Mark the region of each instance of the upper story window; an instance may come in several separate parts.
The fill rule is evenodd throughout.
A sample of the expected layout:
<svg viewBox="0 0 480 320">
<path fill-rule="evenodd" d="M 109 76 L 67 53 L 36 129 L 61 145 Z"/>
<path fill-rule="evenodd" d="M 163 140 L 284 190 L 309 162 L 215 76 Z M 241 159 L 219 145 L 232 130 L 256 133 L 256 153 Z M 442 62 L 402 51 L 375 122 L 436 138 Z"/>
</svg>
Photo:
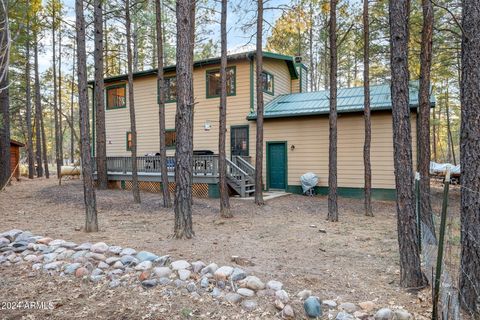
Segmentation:
<svg viewBox="0 0 480 320">
<path fill-rule="evenodd" d="M 106 109 L 108 110 L 121 108 L 125 108 L 126 106 L 126 86 L 125 84 L 121 84 L 119 85 L 111 86 L 106 88 Z"/>
<path fill-rule="evenodd" d="M 219 97 L 221 92 L 220 75 L 220 69 L 214 70 L 208 70 L 206 73 L 206 94 L 207 98 Z M 227 92 L 227 96 L 232 96 L 236 94 L 236 67 L 227 67 L 226 70 Z"/>
<path fill-rule="evenodd" d="M 262 74 L 262 88 L 263 92 L 273 95 L 274 95 L 274 76 L 270 73 L 266 71 L 263 71 Z"/>
<path fill-rule="evenodd" d="M 164 78 L 164 85 L 165 103 L 175 102 L 177 97 L 177 81 L 175 76 L 171 76 L 173 77 L 168 77 Z M 158 93 L 158 88 L 157 91 Z"/>
</svg>

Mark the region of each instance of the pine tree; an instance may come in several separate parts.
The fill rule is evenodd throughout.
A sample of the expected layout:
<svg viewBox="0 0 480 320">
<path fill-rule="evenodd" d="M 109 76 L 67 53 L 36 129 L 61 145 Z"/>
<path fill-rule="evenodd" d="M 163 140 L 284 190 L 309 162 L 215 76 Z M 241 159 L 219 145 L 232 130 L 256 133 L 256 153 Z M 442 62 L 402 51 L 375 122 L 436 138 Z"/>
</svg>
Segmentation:
<svg viewBox="0 0 480 320">
<path fill-rule="evenodd" d="M 369 21 L 369 7 L 368 0 L 363 0 L 363 25 L 364 47 L 364 113 L 365 131 L 364 154 L 364 194 L 365 216 L 373 216 L 371 201 L 371 164 L 370 157 L 371 135 L 371 122 L 370 99 L 370 74 L 369 70 L 370 62 L 370 44 Z"/>
<path fill-rule="evenodd" d="M 258 205 L 264 205 L 263 192 L 263 141 L 264 105 L 263 92 L 262 88 L 263 56 L 262 44 L 263 38 L 263 0 L 257 0 L 257 24 L 256 47 L 256 100 L 257 108 L 256 131 L 256 146 L 255 169 L 255 203 Z"/>
</svg>

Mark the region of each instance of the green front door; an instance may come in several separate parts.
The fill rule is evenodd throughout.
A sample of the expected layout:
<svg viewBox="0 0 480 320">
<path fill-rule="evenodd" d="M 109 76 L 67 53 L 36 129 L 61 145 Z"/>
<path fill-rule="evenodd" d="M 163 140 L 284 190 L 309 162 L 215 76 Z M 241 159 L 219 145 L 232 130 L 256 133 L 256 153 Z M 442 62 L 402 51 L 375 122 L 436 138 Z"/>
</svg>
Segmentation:
<svg viewBox="0 0 480 320">
<path fill-rule="evenodd" d="M 267 142 L 267 171 L 268 189 L 286 189 L 286 171 L 287 161 L 286 142 Z"/>
</svg>

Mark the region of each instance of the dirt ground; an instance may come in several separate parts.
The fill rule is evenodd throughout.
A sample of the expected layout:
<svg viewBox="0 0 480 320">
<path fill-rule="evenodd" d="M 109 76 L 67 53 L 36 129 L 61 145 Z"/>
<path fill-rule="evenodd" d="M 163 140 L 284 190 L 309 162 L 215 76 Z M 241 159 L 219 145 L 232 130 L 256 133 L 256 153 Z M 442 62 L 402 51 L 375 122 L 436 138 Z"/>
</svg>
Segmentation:
<svg viewBox="0 0 480 320">
<path fill-rule="evenodd" d="M 220 265 L 233 265 L 229 258 L 234 255 L 250 259 L 256 265 L 244 268 L 265 281 L 276 279 L 282 282 L 292 298 L 300 290 L 309 289 L 321 298 L 354 303 L 370 300 L 375 302 L 379 308 L 401 306 L 412 313 L 427 315 L 431 307 L 428 302 L 417 297 L 427 295 L 428 289 L 421 293 L 409 292 L 399 287 L 399 272 L 395 206 L 393 202 L 373 201 L 374 219 L 363 216 L 363 200 L 339 198 L 340 223 L 326 222 L 327 197 L 310 197 L 291 195 L 267 201 L 266 206 L 258 207 L 251 202 L 239 199 L 231 199 L 234 218 L 220 221 L 218 199 L 194 199 L 193 215 L 195 238 L 191 240 L 171 240 L 173 228 L 173 210 L 161 208 L 161 194 L 142 193 L 142 205 L 133 205 L 131 192 L 118 190 L 97 191 L 100 232 L 88 234 L 78 230 L 84 225 L 83 190 L 81 182 L 77 180 L 64 181 L 59 187 L 56 179 L 30 181 L 23 179 L 0 193 L 0 232 L 15 228 L 54 238 L 59 238 L 79 243 L 103 241 L 108 244 L 150 251 L 160 255 L 171 255 L 172 259 L 201 260 L 206 263 L 214 262 Z M 13 319 L 59 319 L 74 318 L 131 319 L 273 319 L 276 312 L 271 302 L 263 304 L 261 310 L 246 314 L 237 306 L 225 306 L 206 295 L 194 302 L 189 296 L 160 287 L 145 290 L 140 287 L 110 289 L 71 278 L 40 275 L 33 276 L 27 266 L 23 269 L 0 266 L 0 301 L 49 301 L 54 303 L 54 310 L 0 310 L 0 318 Z M 292 304 L 299 319 L 303 318 L 300 301 Z"/>
</svg>

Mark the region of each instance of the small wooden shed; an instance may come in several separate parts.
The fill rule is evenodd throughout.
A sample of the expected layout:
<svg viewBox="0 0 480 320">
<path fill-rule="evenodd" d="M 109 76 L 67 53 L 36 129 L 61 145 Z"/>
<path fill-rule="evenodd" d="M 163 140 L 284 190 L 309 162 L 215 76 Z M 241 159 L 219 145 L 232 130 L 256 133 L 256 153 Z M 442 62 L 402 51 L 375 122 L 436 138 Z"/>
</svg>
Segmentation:
<svg viewBox="0 0 480 320">
<path fill-rule="evenodd" d="M 18 181 L 20 177 L 20 169 L 19 165 L 20 157 L 20 148 L 25 146 L 24 144 L 14 140 L 10 140 L 10 163 L 12 175 L 12 177 L 15 177 Z"/>
</svg>

